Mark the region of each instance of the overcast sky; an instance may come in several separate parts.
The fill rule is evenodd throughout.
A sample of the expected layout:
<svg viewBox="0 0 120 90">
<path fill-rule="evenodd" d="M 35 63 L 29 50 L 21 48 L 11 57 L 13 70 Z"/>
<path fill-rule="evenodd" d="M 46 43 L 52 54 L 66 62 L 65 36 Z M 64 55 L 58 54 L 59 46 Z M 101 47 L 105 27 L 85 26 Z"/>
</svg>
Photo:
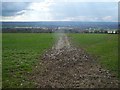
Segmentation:
<svg viewBox="0 0 120 90">
<path fill-rule="evenodd" d="M 111 21 L 112 22 L 116 22 L 118 18 L 118 3 L 116 2 L 76 2 L 78 1 L 74 2 L 70 1 L 68 2 L 67 0 L 64 2 L 57 0 L 41 0 L 38 2 L 2 2 L 2 11 L 1 18 L 2 16 L 2 21 L 90 21 L 107 22 Z"/>
</svg>

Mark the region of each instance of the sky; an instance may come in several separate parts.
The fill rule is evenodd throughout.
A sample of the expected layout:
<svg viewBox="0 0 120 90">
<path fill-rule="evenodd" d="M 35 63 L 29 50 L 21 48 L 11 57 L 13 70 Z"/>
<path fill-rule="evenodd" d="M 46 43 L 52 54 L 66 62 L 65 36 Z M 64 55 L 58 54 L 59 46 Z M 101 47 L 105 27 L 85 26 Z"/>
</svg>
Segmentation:
<svg viewBox="0 0 120 90">
<path fill-rule="evenodd" d="M 29 0 L 29 2 L 24 0 L 24 2 L 18 0 L 18 2 L 11 1 L 9 0 L 5 0 L 4 2 L 0 3 L 0 4 L 2 7 L 2 11 L 0 15 L 1 20 L 0 21 L 80 21 L 85 22 L 83 21 L 98 22 L 117 22 L 118 18 L 118 1 L 112 2 L 113 0 L 110 2 L 108 2 L 107 0 L 103 0 L 107 2 L 90 2 L 84 1 L 84 2 L 76 0 L 63 0 L 65 1 L 59 0 L 39 0 L 39 2 L 34 0 L 34 3 L 33 0 Z"/>
</svg>

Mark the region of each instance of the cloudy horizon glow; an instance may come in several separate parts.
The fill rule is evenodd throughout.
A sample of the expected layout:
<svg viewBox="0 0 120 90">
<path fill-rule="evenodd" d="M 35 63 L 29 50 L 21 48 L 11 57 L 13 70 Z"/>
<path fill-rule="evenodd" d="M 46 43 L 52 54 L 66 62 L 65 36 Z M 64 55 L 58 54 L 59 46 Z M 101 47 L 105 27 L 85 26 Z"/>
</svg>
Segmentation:
<svg viewBox="0 0 120 90">
<path fill-rule="evenodd" d="M 97 22 L 117 22 L 118 16 L 118 3 L 116 2 L 58 2 L 54 0 L 41 0 L 41 2 L 2 2 L 2 12 L 1 16 L 2 20 L 0 21 L 79 21 L 86 22 L 84 21 Z"/>
</svg>

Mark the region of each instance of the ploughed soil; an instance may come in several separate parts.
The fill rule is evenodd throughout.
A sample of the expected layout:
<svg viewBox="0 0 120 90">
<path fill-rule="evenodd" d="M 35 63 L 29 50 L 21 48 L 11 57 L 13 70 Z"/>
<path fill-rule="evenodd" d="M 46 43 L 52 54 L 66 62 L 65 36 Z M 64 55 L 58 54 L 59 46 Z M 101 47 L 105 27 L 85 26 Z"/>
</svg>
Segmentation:
<svg viewBox="0 0 120 90">
<path fill-rule="evenodd" d="M 64 34 L 60 34 L 60 36 L 56 44 L 49 50 L 45 53 L 40 61 L 34 70 L 31 76 L 32 81 L 34 82 L 37 88 L 117 88 L 118 86 L 118 81 L 115 75 L 112 74 L 107 70 L 103 68 L 98 64 L 96 60 L 84 51 L 83 49 L 72 46 L 68 39 L 68 37 Z"/>
</svg>

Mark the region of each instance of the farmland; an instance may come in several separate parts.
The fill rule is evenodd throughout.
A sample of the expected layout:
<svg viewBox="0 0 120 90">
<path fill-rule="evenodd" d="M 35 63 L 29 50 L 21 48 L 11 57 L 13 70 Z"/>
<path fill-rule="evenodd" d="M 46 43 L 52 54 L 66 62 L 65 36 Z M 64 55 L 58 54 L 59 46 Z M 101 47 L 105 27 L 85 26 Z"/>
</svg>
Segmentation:
<svg viewBox="0 0 120 90">
<path fill-rule="evenodd" d="M 3 32 L 3 39 L 2 43 L 3 45 L 3 49 L 2 53 L 3 53 L 2 57 L 3 59 L 2 63 L 3 69 L 2 73 L 3 83 L 3 87 L 15 88 L 26 87 L 33 87 L 31 82 L 29 82 L 27 75 L 31 72 L 33 67 L 35 67 L 35 66 L 40 59 L 39 59 L 42 54 L 44 51 L 52 46 L 55 40 L 53 34 L 44 34 L 46 33 L 38 34 L 18 33 L 16 34 L 12 33 L 8 33 L 4 34 Z"/>
<path fill-rule="evenodd" d="M 117 38 L 118 40 L 117 34 L 77 34 L 72 33 L 70 34 L 65 35 L 67 34 L 41 33 L 3 33 L 3 38 L 2 42 L 3 46 L 2 50 L 2 60 L 3 58 L 2 64 L 3 68 L 2 69 L 3 88 L 7 88 L 7 87 L 11 88 L 40 87 L 94 87 L 117 87 L 117 81 L 115 76 L 106 71 L 109 70 L 113 72 L 113 73 L 117 74 L 118 66 L 118 43 Z M 99 63 L 93 63 L 95 59 Z M 53 46 L 54 44 L 54 48 L 47 50 Z M 103 67 L 99 66 L 102 65 Z M 55 38 L 57 37 L 58 39 Z M 57 42 L 56 44 L 54 43 Z M 44 51 L 49 51 L 47 52 Z M 100 82 L 98 83 L 95 82 Z"/>
<path fill-rule="evenodd" d="M 117 74 L 118 72 L 118 35 L 114 34 L 116 35 L 110 34 L 71 34 L 69 35 L 72 39 L 72 41 L 80 47 L 84 48 L 84 50 L 85 50 L 89 53 L 96 57 L 98 60 L 98 61 L 103 67 L 108 69 L 112 71 L 112 72 Z"/>
</svg>

